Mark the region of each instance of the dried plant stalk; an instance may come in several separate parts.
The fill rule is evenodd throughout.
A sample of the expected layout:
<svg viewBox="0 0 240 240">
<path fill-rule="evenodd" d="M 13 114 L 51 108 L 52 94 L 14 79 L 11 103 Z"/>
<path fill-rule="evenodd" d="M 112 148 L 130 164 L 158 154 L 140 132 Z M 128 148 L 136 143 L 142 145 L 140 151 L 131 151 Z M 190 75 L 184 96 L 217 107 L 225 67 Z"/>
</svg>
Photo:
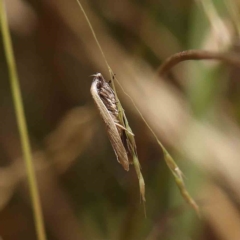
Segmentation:
<svg viewBox="0 0 240 240">
<path fill-rule="evenodd" d="M 175 179 L 175 181 L 179 189 L 181 194 L 187 203 L 195 210 L 198 215 L 199 217 L 200 215 L 199 207 L 197 204 L 191 196 L 187 190 L 183 179 L 183 174 L 175 162 L 172 157 L 162 145 L 162 149 L 164 154 L 164 158 Z"/>
<path fill-rule="evenodd" d="M 161 76 L 165 75 L 169 71 L 175 66 L 181 62 L 189 60 L 216 60 L 224 62 L 224 63 L 238 67 L 240 67 L 240 59 L 238 55 L 234 53 L 225 53 L 208 51 L 204 50 L 192 49 L 193 50 L 188 50 L 174 54 L 165 60 L 158 70 L 158 74 Z"/>
</svg>

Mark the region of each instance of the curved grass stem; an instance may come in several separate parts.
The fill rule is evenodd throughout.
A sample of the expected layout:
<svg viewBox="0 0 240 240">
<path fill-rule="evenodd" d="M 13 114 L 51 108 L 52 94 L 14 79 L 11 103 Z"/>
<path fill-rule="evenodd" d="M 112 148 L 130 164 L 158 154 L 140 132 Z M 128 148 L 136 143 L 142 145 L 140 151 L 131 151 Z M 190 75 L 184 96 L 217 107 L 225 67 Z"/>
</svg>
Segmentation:
<svg viewBox="0 0 240 240">
<path fill-rule="evenodd" d="M 238 67 L 240 67 L 240 60 L 239 56 L 233 53 L 227 53 L 215 52 L 203 50 L 194 49 L 192 50 L 188 50 L 181 52 L 175 54 L 166 59 L 161 65 L 157 71 L 160 76 L 166 75 L 171 69 L 172 68 L 178 64 L 184 61 L 193 60 L 216 60 L 221 61 L 224 63 Z"/>
</svg>

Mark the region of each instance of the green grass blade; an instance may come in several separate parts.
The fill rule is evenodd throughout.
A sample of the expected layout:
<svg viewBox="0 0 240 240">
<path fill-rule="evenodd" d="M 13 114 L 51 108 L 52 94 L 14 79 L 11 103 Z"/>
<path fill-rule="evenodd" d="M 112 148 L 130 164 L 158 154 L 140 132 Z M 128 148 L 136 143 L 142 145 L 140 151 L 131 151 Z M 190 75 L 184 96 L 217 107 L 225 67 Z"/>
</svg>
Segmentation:
<svg viewBox="0 0 240 240">
<path fill-rule="evenodd" d="M 24 111 L 20 89 L 16 67 L 12 45 L 9 28 L 8 26 L 6 12 L 4 5 L 3 0 L 0 0 L 0 25 L 3 39 L 3 43 L 8 67 L 10 83 L 11 85 L 12 93 L 19 131 L 22 148 L 23 153 L 26 167 L 30 192 L 32 203 L 37 234 L 38 240 L 45 240 L 46 238 L 41 208 L 34 168 L 32 161 L 31 151 L 26 122 L 25 118 Z"/>
</svg>

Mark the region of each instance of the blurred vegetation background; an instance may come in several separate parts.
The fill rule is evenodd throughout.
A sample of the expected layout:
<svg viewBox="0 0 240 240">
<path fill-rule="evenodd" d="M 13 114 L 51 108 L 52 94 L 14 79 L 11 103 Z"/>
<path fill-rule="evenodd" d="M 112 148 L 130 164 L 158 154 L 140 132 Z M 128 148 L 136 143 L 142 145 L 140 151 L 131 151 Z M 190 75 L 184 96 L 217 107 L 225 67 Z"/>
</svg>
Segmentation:
<svg viewBox="0 0 240 240">
<path fill-rule="evenodd" d="M 187 188 L 200 206 L 202 214 L 201 220 L 182 198 L 171 174 L 164 161 L 162 152 L 129 99 L 117 85 L 118 94 L 136 138 L 139 157 L 146 184 L 146 201 L 147 218 L 145 218 L 140 198 L 137 178 L 133 167 L 127 172 L 118 164 L 108 139 L 104 125 L 90 95 L 91 75 L 99 71 L 108 79 L 108 71 L 87 24 L 75 0 L 70 1 L 62 0 L 5 0 L 23 98 L 43 212 L 47 239 L 60 240 L 88 239 L 93 240 L 158 240 L 240 240 L 240 97 L 239 68 L 213 61 L 187 62 L 174 67 L 166 77 L 158 76 L 157 71 L 162 62 L 174 53 L 190 49 L 203 49 L 218 52 L 230 51 L 239 54 L 239 46 L 240 22 L 239 12 L 240 4 L 238 0 L 141 0 L 101 0 L 81 1 L 92 24 L 109 63 L 126 91 L 133 99 L 142 113 L 183 171 Z M 0 235 L 3 240 L 36 239 L 26 174 L 11 93 L 1 34 L 0 55 L 0 165 Z"/>
</svg>

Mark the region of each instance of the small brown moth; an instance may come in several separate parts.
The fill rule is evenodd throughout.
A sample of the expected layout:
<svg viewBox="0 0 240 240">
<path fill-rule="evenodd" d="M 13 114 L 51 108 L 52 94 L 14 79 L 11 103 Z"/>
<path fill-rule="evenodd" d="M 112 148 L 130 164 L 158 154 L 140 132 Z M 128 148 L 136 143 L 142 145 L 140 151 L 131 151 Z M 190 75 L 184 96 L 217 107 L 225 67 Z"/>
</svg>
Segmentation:
<svg viewBox="0 0 240 240">
<path fill-rule="evenodd" d="M 111 87 L 109 83 L 103 77 L 100 73 L 98 73 L 94 75 L 93 74 L 94 78 L 91 87 L 91 93 L 95 102 L 106 125 L 108 135 L 118 161 L 123 167 L 127 172 L 129 169 L 129 163 L 133 164 L 139 181 L 139 185 L 141 198 L 145 203 L 145 185 L 143 176 L 142 176 L 140 164 L 138 159 L 136 145 L 134 135 L 129 125 L 124 111 L 114 91 Z"/>
<path fill-rule="evenodd" d="M 107 81 L 104 79 L 101 73 L 99 73 L 92 75 L 94 76 L 93 81 L 91 87 L 91 93 L 95 102 L 106 125 L 108 135 L 112 146 L 116 155 L 118 161 L 123 167 L 127 172 L 129 169 L 129 163 L 128 156 L 129 152 L 128 145 L 128 140 L 126 136 L 126 130 L 129 134 L 134 135 L 122 125 L 121 125 L 120 121 L 119 114 L 116 97 L 114 92 Z"/>
</svg>

